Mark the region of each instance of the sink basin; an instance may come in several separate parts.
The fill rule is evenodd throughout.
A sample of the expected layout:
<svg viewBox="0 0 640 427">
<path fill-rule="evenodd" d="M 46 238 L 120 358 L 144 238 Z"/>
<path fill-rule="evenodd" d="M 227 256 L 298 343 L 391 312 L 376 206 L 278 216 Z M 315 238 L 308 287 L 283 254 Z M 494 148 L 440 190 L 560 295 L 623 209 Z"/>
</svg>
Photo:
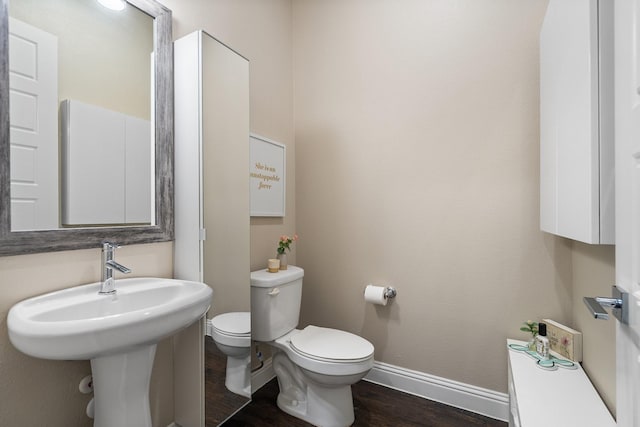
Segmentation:
<svg viewBox="0 0 640 427">
<path fill-rule="evenodd" d="M 117 292 L 112 295 L 99 295 L 100 282 L 62 290 L 28 299 L 13 306 L 8 315 L 9 336 L 13 345 L 22 352 L 32 356 L 48 359 L 81 360 L 123 351 L 130 347 L 155 343 L 188 326 L 204 315 L 210 306 L 212 289 L 203 283 L 171 279 L 150 278 L 117 279 Z"/>
<path fill-rule="evenodd" d="M 31 356 L 48 359 L 78 360 L 91 359 L 95 409 L 94 427 L 126 426 L 151 427 L 149 400 L 149 384 L 157 342 L 194 323 L 205 314 L 211 303 L 212 289 L 204 283 L 162 278 L 134 278 L 116 280 L 116 293 L 108 295 L 99 294 L 100 282 L 62 290 L 31 298 L 15 304 L 9 312 L 7 322 L 11 342 L 19 350 Z"/>
</svg>

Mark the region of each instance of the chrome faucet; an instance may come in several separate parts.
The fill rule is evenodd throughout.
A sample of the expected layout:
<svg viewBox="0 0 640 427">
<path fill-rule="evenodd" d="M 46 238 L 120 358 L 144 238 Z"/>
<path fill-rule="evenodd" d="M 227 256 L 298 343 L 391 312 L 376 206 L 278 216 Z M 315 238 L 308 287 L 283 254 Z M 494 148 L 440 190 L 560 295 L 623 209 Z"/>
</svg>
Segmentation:
<svg viewBox="0 0 640 427">
<path fill-rule="evenodd" d="M 113 277 L 113 268 L 123 273 L 127 274 L 131 272 L 130 269 L 118 263 L 114 259 L 115 249 L 121 247 L 114 243 L 104 242 L 102 248 L 102 274 L 101 287 L 99 293 L 102 294 L 113 294 L 116 292 L 115 285 L 115 280 Z"/>
</svg>

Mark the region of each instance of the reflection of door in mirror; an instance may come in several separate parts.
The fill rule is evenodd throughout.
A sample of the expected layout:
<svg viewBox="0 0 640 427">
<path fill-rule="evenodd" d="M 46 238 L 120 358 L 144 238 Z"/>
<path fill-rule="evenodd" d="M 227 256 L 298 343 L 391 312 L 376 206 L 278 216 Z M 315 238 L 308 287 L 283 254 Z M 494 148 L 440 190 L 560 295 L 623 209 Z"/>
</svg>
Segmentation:
<svg viewBox="0 0 640 427">
<path fill-rule="evenodd" d="M 202 31 L 198 31 L 175 41 L 175 219 L 175 277 L 203 281 L 213 288 L 213 302 L 208 318 L 205 352 L 206 425 L 218 425 L 248 402 L 251 394 L 250 278 L 249 222 L 249 64 L 246 59 Z"/>
<path fill-rule="evenodd" d="M 57 37 L 44 31 L 15 19 L 11 18 L 9 26 L 10 64 L 10 120 L 11 212 L 13 230 L 53 229 L 58 227 L 58 189 L 57 98 L 58 88 Z"/>
<path fill-rule="evenodd" d="M 12 231 L 57 229 L 61 227 L 94 225 L 100 226 L 153 224 L 152 196 L 142 196 L 131 188 L 143 188 L 145 192 L 153 193 L 152 166 L 153 157 L 149 154 L 134 165 L 125 165 L 126 155 L 117 153 L 115 139 L 125 140 L 129 127 L 123 126 L 120 134 L 113 136 L 115 128 L 105 124 L 112 132 L 107 136 L 95 126 L 80 137 L 71 138 L 76 147 L 70 156 L 62 139 L 69 117 L 62 117 L 64 100 L 84 104 L 143 123 L 144 129 L 133 151 L 148 153 L 153 144 L 151 56 L 154 50 L 153 31 L 153 18 L 130 4 L 120 12 L 108 10 L 96 1 L 76 0 L 12 0 L 9 6 L 10 55 L 9 62 L 10 75 L 11 213 Z M 141 201 L 145 212 L 126 215 L 128 204 Z M 101 214 L 109 210 L 118 210 L 118 214 L 101 219 Z M 93 191 L 78 191 L 85 186 Z M 74 177 L 77 171 L 81 171 L 81 178 Z M 92 154 L 78 156 L 79 151 Z M 133 174 L 138 174 L 141 178 L 134 180 Z M 64 182 L 65 176 L 73 181 Z"/>
</svg>

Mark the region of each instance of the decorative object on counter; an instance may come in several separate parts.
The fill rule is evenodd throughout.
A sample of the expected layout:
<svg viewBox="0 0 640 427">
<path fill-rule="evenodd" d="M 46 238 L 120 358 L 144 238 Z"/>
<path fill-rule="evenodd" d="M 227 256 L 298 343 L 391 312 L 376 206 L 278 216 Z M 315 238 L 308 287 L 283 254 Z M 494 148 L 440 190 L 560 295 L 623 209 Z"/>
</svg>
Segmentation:
<svg viewBox="0 0 640 427">
<path fill-rule="evenodd" d="M 288 264 L 286 250 L 291 251 L 290 245 L 294 242 L 298 240 L 298 235 L 294 233 L 294 237 L 290 237 L 287 235 L 281 235 L 278 245 L 277 252 L 278 253 L 277 257 L 280 261 L 280 270 L 287 270 Z"/>
<path fill-rule="evenodd" d="M 547 335 L 550 345 L 550 350 L 565 358 L 569 359 L 575 362 L 582 362 L 582 333 L 550 319 L 542 319 L 547 325 Z"/>
<path fill-rule="evenodd" d="M 547 335 L 546 323 L 540 322 L 538 325 L 538 334 L 535 339 L 536 343 L 536 351 L 542 359 L 547 360 L 550 358 L 549 349 L 550 349 L 549 344 L 549 340 L 546 335 Z"/>
<path fill-rule="evenodd" d="M 285 253 L 278 253 L 277 256 L 277 261 L 278 259 L 280 263 L 279 266 L 279 270 L 286 270 L 288 269 L 288 265 L 287 254 Z"/>
<path fill-rule="evenodd" d="M 531 338 L 528 342 L 528 348 L 531 350 L 535 350 L 535 338 L 538 334 L 538 323 L 530 320 L 523 322 L 524 326 L 520 327 L 520 331 L 527 332 L 531 334 Z"/>
<path fill-rule="evenodd" d="M 536 361 L 536 365 L 542 369 L 547 370 L 556 370 L 560 367 L 567 369 L 578 369 L 578 364 L 566 359 L 557 358 L 554 356 L 550 356 L 545 359 L 536 351 L 529 349 L 527 345 L 513 344 L 508 344 L 509 351 L 523 352 Z"/>
<path fill-rule="evenodd" d="M 277 273 L 280 269 L 280 260 L 278 259 L 268 259 L 268 271 L 271 273 Z"/>
</svg>

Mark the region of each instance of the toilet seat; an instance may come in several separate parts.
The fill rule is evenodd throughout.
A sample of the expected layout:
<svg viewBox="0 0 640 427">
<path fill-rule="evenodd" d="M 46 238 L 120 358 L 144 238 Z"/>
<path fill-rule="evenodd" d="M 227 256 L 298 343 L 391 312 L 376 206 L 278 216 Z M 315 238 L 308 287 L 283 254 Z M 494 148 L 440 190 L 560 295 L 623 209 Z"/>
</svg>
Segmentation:
<svg viewBox="0 0 640 427">
<path fill-rule="evenodd" d="M 310 325 L 299 333 L 291 337 L 291 348 L 298 353 L 315 360 L 336 363 L 348 363 L 365 361 L 373 355 L 374 349 L 373 345 L 368 341 L 356 335 L 345 331 L 328 328 L 318 327 Z"/>
<path fill-rule="evenodd" d="M 318 374 L 333 376 L 353 375 L 366 372 L 373 367 L 373 345 L 366 340 L 348 332 L 332 329 L 313 326 L 308 326 L 303 330 L 294 330 L 277 339 L 272 343 L 278 348 L 286 352 L 292 362 L 302 368 Z M 339 350 L 340 346 L 345 347 L 349 350 Z M 302 334 L 299 340 L 297 337 Z"/>
<path fill-rule="evenodd" d="M 231 312 L 218 315 L 211 319 L 212 331 L 212 337 L 216 342 L 227 345 L 237 347 L 249 347 L 251 339 L 251 324 L 249 312 Z"/>
</svg>

